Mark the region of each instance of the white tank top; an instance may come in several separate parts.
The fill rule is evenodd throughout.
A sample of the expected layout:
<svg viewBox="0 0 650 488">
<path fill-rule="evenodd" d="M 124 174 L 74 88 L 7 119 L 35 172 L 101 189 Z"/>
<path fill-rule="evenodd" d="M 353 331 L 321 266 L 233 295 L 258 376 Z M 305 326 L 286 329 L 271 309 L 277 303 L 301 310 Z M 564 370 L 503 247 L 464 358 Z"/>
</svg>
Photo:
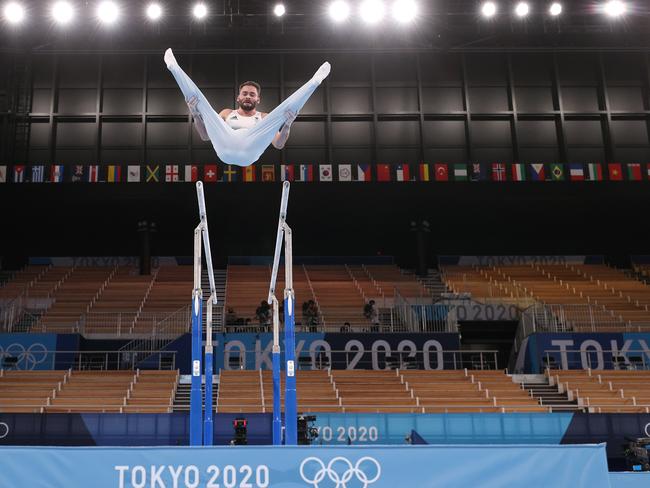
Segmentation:
<svg viewBox="0 0 650 488">
<path fill-rule="evenodd" d="M 243 116 L 239 114 L 237 110 L 232 110 L 226 118 L 226 122 L 232 129 L 237 130 L 245 128 L 250 128 L 262 120 L 262 116 L 261 112 L 257 111 L 254 116 Z"/>
</svg>

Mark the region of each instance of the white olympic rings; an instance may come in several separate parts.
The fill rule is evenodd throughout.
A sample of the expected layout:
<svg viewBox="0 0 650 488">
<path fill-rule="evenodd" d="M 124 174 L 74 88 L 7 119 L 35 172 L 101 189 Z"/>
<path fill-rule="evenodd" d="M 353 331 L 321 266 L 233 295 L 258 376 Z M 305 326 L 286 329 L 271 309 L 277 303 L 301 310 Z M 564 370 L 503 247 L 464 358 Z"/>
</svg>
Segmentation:
<svg viewBox="0 0 650 488">
<path fill-rule="evenodd" d="M 319 488 L 319 485 L 327 476 L 331 482 L 335 483 L 335 488 L 347 488 L 347 484 L 355 475 L 359 482 L 363 484 L 363 488 L 367 488 L 371 484 L 377 481 L 381 474 L 381 467 L 378 461 L 371 457 L 366 456 L 361 458 L 353 465 L 351 461 L 341 456 L 337 456 L 330 460 L 327 466 L 321 459 L 314 457 L 309 457 L 303 460 L 300 466 L 300 474 L 302 478 L 306 483 L 314 486 L 314 488 Z M 362 468 L 363 463 L 375 464 L 376 473 L 372 479 Z M 305 474 L 305 465 L 315 463 L 318 469 L 311 479 Z M 334 469 L 334 465 L 343 463 L 346 467 L 345 471 L 341 474 Z"/>
<path fill-rule="evenodd" d="M 13 357 L 17 358 L 16 369 L 23 370 L 32 370 L 36 369 L 36 366 L 44 362 L 50 357 L 46 346 L 41 343 L 32 343 L 26 350 L 25 345 L 18 343 L 12 343 L 4 348 L 0 345 L 0 360 L 2 360 L 6 357 Z"/>
</svg>

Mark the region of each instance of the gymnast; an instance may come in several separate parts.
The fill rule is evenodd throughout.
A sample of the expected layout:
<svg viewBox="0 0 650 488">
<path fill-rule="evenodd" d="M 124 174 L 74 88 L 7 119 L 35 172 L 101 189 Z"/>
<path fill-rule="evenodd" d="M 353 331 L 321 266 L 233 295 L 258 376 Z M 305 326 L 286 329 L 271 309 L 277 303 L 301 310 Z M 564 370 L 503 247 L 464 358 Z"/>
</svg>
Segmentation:
<svg viewBox="0 0 650 488">
<path fill-rule="evenodd" d="M 319 68 L 311 79 L 268 114 L 256 111 L 256 107 L 260 101 L 260 86 L 254 82 L 245 82 L 240 86 L 237 100 L 238 110 L 225 109 L 218 113 L 212 108 L 206 98 L 190 78 L 179 66 L 171 50 L 167 49 L 164 58 L 168 68 L 176 80 L 187 102 L 194 120 L 196 129 L 203 140 L 210 140 L 219 158 L 226 164 L 241 166 L 249 166 L 256 162 L 270 144 L 279 149 L 283 147 L 289 136 L 290 126 L 305 103 L 330 72 L 330 65 L 327 61 Z"/>
</svg>

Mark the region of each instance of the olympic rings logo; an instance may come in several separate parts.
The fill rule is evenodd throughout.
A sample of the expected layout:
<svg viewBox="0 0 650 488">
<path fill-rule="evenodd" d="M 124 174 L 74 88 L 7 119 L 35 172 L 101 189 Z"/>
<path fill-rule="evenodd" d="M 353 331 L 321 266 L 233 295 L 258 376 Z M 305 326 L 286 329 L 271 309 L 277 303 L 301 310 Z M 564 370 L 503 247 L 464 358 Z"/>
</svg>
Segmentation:
<svg viewBox="0 0 650 488">
<path fill-rule="evenodd" d="M 23 370 L 34 370 L 38 364 L 45 362 L 49 355 L 46 346 L 41 343 L 32 343 L 26 350 L 24 345 L 17 343 L 13 343 L 4 350 L 0 346 L 0 361 L 4 360 L 4 357 L 17 357 L 16 369 Z"/>
<path fill-rule="evenodd" d="M 378 461 L 371 457 L 366 456 L 361 458 L 353 465 L 351 461 L 344 457 L 338 456 L 331 459 L 327 465 L 320 459 L 315 457 L 309 457 L 303 460 L 300 466 L 300 473 L 302 480 L 316 488 L 320 488 L 319 485 L 327 476 L 330 481 L 335 484 L 335 488 L 347 488 L 347 483 L 354 477 L 362 484 L 362 488 L 367 488 L 370 484 L 374 483 L 380 478 L 381 472 L 381 467 Z M 374 477 L 370 477 L 374 471 Z M 345 469 L 340 473 L 342 467 Z M 369 469 L 369 474 L 365 471 Z M 374 463 L 374 469 L 371 467 Z"/>
<path fill-rule="evenodd" d="M 646 425 L 644 430 L 646 435 L 646 436 L 650 437 L 650 423 L 649 423 L 647 424 Z"/>
<path fill-rule="evenodd" d="M 4 422 L 0 422 L 0 439 L 7 437 L 10 431 L 8 424 Z"/>
</svg>

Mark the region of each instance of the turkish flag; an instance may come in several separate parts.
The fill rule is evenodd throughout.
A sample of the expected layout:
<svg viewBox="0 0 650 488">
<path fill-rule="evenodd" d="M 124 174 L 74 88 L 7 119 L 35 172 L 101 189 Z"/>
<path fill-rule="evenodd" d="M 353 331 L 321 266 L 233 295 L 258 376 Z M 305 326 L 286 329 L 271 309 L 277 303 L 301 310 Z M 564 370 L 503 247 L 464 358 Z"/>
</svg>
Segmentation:
<svg viewBox="0 0 650 488">
<path fill-rule="evenodd" d="M 436 181 L 449 181 L 448 165 L 446 164 L 437 163 L 434 165 L 435 169 L 435 177 Z"/>
</svg>

